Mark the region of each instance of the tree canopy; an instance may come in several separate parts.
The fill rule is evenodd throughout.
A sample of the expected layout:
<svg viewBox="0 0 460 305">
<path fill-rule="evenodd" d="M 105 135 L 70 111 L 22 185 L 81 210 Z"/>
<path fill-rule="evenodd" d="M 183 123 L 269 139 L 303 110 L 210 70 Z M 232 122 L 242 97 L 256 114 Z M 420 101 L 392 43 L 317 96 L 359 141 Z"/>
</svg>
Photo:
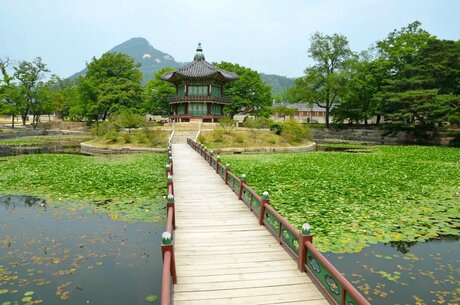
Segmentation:
<svg viewBox="0 0 460 305">
<path fill-rule="evenodd" d="M 224 94 L 232 99 L 232 103 L 226 107 L 226 111 L 232 116 L 241 111 L 251 112 L 257 115 L 262 115 L 269 112 L 266 110 L 272 105 L 271 88 L 263 83 L 258 72 L 249 68 L 228 62 L 222 62 L 220 63 L 213 63 L 213 65 L 225 70 L 238 74 L 239 79 L 226 85 Z"/>
<path fill-rule="evenodd" d="M 142 74 L 139 70 L 139 64 L 135 64 L 134 59 L 125 54 L 117 53 L 105 53 L 99 59 L 93 58 L 91 62 L 87 64 L 87 71 L 86 75 L 78 79 L 78 86 L 80 94 L 81 109 L 89 120 L 105 120 L 109 113 L 118 111 L 123 108 L 132 109 L 138 108 L 142 101 L 142 88 L 141 86 Z"/>
<path fill-rule="evenodd" d="M 305 76 L 296 81 L 296 88 L 291 91 L 296 99 L 308 100 L 311 103 L 315 103 L 320 107 L 325 108 L 326 118 L 326 127 L 329 127 L 329 118 L 331 109 L 335 103 L 337 103 L 345 93 L 346 85 L 349 75 L 348 71 L 350 63 L 354 53 L 350 50 L 348 41 L 346 37 L 338 34 L 327 35 L 317 32 L 311 36 L 311 43 L 308 52 L 309 56 L 314 60 L 315 64 L 305 69 Z"/>
<path fill-rule="evenodd" d="M 288 90 L 287 95 L 290 102 L 299 102 L 314 103 L 326 109 L 326 123 L 328 127 L 329 111 L 336 102 L 336 106 L 332 111 L 335 122 L 341 123 L 345 122 L 358 124 L 362 123 L 367 124 L 371 118 L 378 124 L 382 122 L 394 129 L 431 128 L 448 123 L 459 124 L 460 120 L 460 41 L 440 40 L 422 28 L 420 22 L 416 21 L 388 34 L 386 38 L 376 43 L 376 47 L 356 55 L 349 49 L 347 40 L 343 35 L 333 34 L 332 36 L 315 33 L 311 39 L 311 45 L 307 52 L 316 64 L 306 68 L 304 77 L 296 79 L 296 86 Z"/>
<path fill-rule="evenodd" d="M 152 114 L 156 114 L 167 115 L 170 113 L 170 106 L 168 101 L 168 97 L 174 95 L 176 90 L 174 86 L 170 83 L 162 80 L 159 78 L 165 73 L 174 70 L 174 68 L 163 68 L 156 73 L 154 78 L 146 83 L 143 89 L 144 103 L 144 107 L 146 111 Z"/>
</svg>

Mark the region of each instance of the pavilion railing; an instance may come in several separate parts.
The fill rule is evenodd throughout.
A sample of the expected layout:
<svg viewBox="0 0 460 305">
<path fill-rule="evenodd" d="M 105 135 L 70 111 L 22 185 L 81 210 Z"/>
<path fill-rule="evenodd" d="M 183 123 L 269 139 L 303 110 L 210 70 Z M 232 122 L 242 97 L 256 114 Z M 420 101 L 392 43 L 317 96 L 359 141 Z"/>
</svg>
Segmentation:
<svg viewBox="0 0 460 305">
<path fill-rule="evenodd" d="M 186 102 L 191 102 L 198 101 L 196 102 L 207 101 L 217 101 L 223 103 L 228 103 L 230 102 L 230 98 L 226 96 L 221 96 L 219 97 L 211 95 L 189 95 L 187 96 L 174 96 L 168 97 L 168 101 L 170 104 L 177 103 L 185 101 Z"/>
<path fill-rule="evenodd" d="M 171 145 L 169 142 L 168 156 L 169 161 L 166 167 L 167 187 L 168 191 L 167 200 L 167 219 L 166 230 L 162 235 L 162 244 L 161 244 L 163 264 L 162 277 L 161 302 L 162 305 L 171 305 L 171 290 L 172 284 L 177 284 L 177 278 L 174 253 L 174 242 L 175 216 L 174 191 L 173 176 L 173 165 Z"/>
<path fill-rule="evenodd" d="M 313 246 L 313 237 L 310 233 L 310 228 L 308 224 L 305 224 L 300 231 L 298 230 L 277 212 L 270 204 L 268 192 L 264 192 L 261 198 L 250 186 L 246 184 L 246 177 L 244 174 L 240 179 L 230 171 L 230 164 L 223 164 L 219 156 L 213 157 L 213 151 L 209 150 L 203 145 L 188 138 L 187 143 L 203 157 L 238 197 L 255 215 L 258 219 L 260 225 L 264 225 L 267 229 L 294 260 L 297 260 L 298 268 L 301 272 L 306 272 L 332 304 L 339 305 L 371 305 L 350 282 Z"/>
</svg>

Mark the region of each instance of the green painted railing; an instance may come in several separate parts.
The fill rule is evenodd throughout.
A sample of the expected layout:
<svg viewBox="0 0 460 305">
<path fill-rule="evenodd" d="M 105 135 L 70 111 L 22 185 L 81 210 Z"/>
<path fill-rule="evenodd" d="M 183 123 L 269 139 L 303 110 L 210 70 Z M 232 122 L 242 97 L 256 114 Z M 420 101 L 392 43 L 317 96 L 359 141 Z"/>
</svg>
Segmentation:
<svg viewBox="0 0 460 305">
<path fill-rule="evenodd" d="M 246 185 L 246 175 L 239 178 L 231 172 L 229 164 L 223 165 L 219 156 L 213 158 L 213 152 L 208 150 L 204 145 L 197 143 L 188 138 L 187 143 L 202 156 L 203 156 L 222 178 L 238 197 L 258 218 L 260 224 L 265 226 L 268 230 L 293 259 L 297 261 L 299 270 L 308 274 L 331 303 L 337 305 L 371 305 L 359 292 L 313 245 L 313 237 L 310 233 L 309 225 L 305 224 L 300 231 L 298 230 L 270 206 L 268 193 L 265 191 L 261 198 L 250 186 Z"/>
</svg>

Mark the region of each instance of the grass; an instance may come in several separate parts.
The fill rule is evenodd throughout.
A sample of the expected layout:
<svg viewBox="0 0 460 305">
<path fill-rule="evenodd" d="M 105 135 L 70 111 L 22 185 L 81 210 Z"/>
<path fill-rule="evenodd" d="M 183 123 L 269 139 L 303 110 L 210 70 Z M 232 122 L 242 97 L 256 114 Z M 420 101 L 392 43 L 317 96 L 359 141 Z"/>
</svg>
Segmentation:
<svg viewBox="0 0 460 305">
<path fill-rule="evenodd" d="M 43 144 L 53 143 L 76 142 L 82 142 L 87 141 L 92 139 L 94 137 L 87 135 L 57 135 L 55 136 L 34 136 L 15 138 L 4 139 L 0 139 L 0 145 L 32 145 Z"/>
<path fill-rule="evenodd" d="M 32 195 L 46 198 L 52 202 L 76 201 L 81 202 L 95 202 L 100 209 L 109 211 L 113 218 L 121 218 L 125 220 L 148 220 L 154 213 L 154 209 L 163 208 L 163 196 L 165 192 L 164 166 L 167 162 L 167 156 L 163 154 L 149 154 L 103 157 L 90 157 L 74 155 L 44 154 L 40 155 L 26 155 L 3 158 L 0 163 L 0 194 L 25 195 Z"/>
<path fill-rule="evenodd" d="M 90 141 L 89 143 L 95 145 L 118 147 L 129 147 L 134 148 L 138 147 L 147 148 L 166 148 L 170 134 L 166 132 L 164 132 L 157 128 L 153 129 L 148 129 L 134 130 L 131 132 L 118 132 L 113 130 L 108 132 L 103 135 L 96 138 Z"/>
<path fill-rule="evenodd" d="M 245 173 L 248 177 L 248 184 L 260 194 L 266 190 L 271 194 L 271 205 L 299 229 L 304 222 L 310 222 L 315 236 L 315 243 L 321 251 L 344 252 L 355 252 L 370 244 L 394 241 L 422 241 L 447 235 L 460 236 L 460 150 L 454 148 L 405 146 L 383 146 L 374 148 L 372 153 L 357 153 L 329 152 L 225 156 L 222 162 L 229 162 L 234 172 L 239 175 Z"/>
<path fill-rule="evenodd" d="M 289 143 L 281 136 L 269 131 L 253 129 L 254 130 L 235 130 L 228 132 L 223 132 L 219 130 L 209 131 L 204 131 L 199 135 L 198 141 L 204 144 L 209 148 L 216 149 L 229 147 L 246 148 L 267 147 L 271 147 L 275 146 L 278 147 L 299 146 L 311 143 L 307 141 L 298 143 Z"/>
</svg>

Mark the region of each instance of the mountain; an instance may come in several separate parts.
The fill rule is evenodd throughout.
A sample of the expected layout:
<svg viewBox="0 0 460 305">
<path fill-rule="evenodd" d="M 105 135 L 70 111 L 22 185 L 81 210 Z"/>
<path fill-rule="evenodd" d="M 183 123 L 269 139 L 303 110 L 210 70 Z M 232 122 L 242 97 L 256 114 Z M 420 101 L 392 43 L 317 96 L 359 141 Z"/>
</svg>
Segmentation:
<svg viewBox="0 0 460 305">
<path fill-rule="evenodd" d="M 133 38 L 116 46 L 106 53 L 124 53 L 134 58 L 135 62 L 141 64 L 140 70 L 144 76 L 144 83 L 154 78 L 154 74 L 161 69 L 167 67 L 177 68 L 184 65 L 182 64 L 184 63 L 176 62 L 172 56 L 156 49 L 144 38 Z M 76 73 L 69 77 L 70 79 L 74 79 L 86 73 L 86 68 L 81 71 Z"/>
<path fill-rule="evenodd" d="M 140 70 L 144 76 L 144 83 L 154 78 L 154 74 L 161 69 L 167 67 L 177 68 L 182 66 L 185 64 L 177 61 L 170 55 L 154 48 L 145 38 L 131 38 L 131 39 L 116 46 L 107 52 L 110 53 L 123 53 L 128 55 L 135 59 L 135 62 L 141 64 Z M 283 76 L 260 73 L 262 81 L 266 84 L 272 87 L 272 95 L 283 91 L 289 87 L 294 86 L 294 79 L 288 78 Z M 69 77 L 69 79 L 74 79 L 85 74 L 87 70 L 86 68 Z"/>
<path fill-rule="evenodd" d="M 295 83 L 294 79 L 272 74 L 268 74 L 260 73 L 261 80 L 267 85 L 271 86 L 272 88 L 271 92 L 274 94 L 282 92 L 288 88 L 293 86 L 296 84 Z"/>
</svg>

